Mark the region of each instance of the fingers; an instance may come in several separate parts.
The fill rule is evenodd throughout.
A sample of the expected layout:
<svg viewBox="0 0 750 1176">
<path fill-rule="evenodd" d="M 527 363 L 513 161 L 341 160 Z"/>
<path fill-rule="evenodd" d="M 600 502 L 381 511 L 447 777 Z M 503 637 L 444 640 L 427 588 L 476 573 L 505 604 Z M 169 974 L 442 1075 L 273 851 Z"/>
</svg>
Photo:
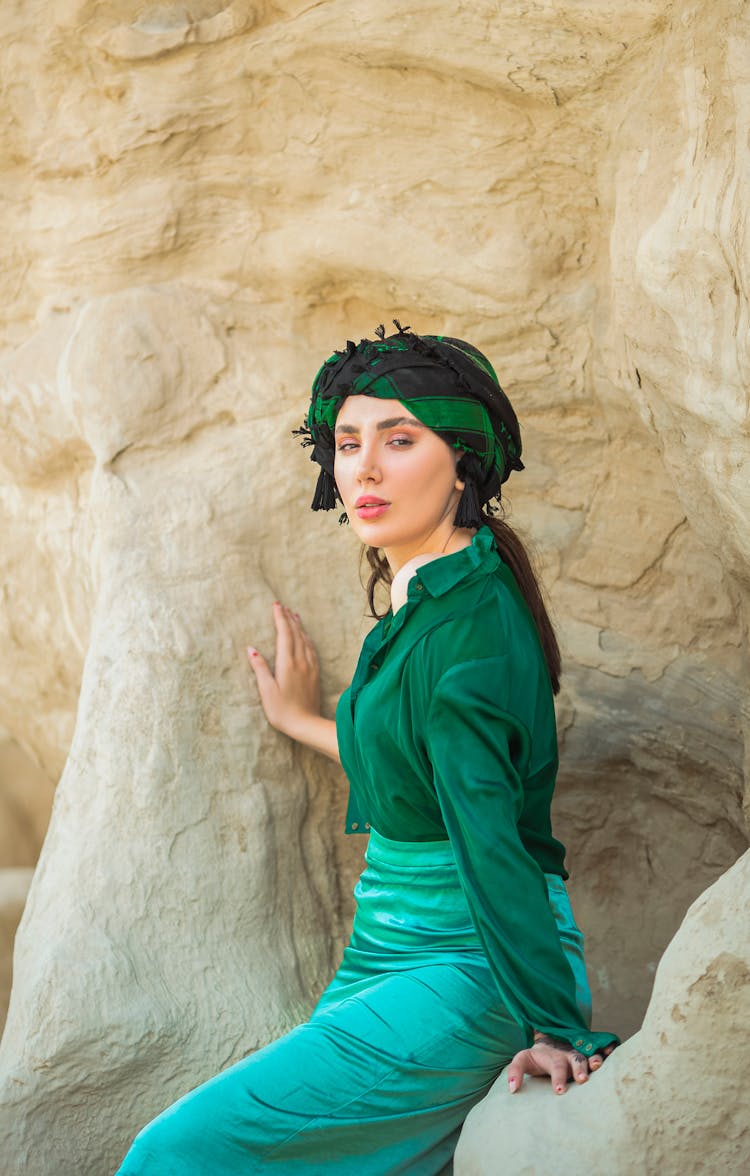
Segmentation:
<svg viewBox="0 0 750 1176">
<path fill-rule="evenodd" d="M 517 1053 L 507 1068 L 506 1075 L 508 1086 L 510 1093 L 515 1093 L 522 1087 L 524 1074 L 537 1072 L 531 1050 L 527 1049 Z"/>
<path fill-rule="evenodd" d="M 596 1055 L 590 1060 L 576 1050 L 572 1050 L 561 1041 L 537 1038 L 534 1046 L 516 1054 L 507 1068 L 506 1077 L 510 1093 L 515 1093 L 522 1088 L 524 1075 L 548 1075 L 555 1094 L 565 1094 L 570 1078 L 578 1085 L 586 1084 L 590 1075 L 590 1068 L 597 1069 L 593 1064 L 598 1057 L 598 1066 L 604 1061 L 601 1055 Z M 609 1047 L 601 1053 L 608 1055 L 613 1047 Z"/>
<path fill-rule="evenodd" d="M 317 667 L 317 659 L 312 642 L 303 628 L 299 613 L 287 609 L 287 615 L 293 637 L 294 649 L 294 655 L 300 661 L 304 660 L 310 667 Z"/>
<path fill-rule="evenodd" d="M 549 1074 L 553 1089 L 556 1095 L 560 1095 L 566 1093 L 569 1073 L 569 1066 L 568 1055 L 563 1054 L 552 1059 L 549 1066 Z"/>
<path fill-rule="evenodd" d="M 319 682 L 319 662 L 313 643 L 303 628 L 299 614 L 276 600 L 273 605 L 273 616 L 276 633 L 275 659 L 272 670 L 254 647 L 248 647 L 248 657 L 260 685 L 268 676 L 273 678 L 282 694 L 291 696 L 311 694 L 311 704 Z M 296 700 L 302 703 L 305 698 L 301 697 Z"/>
<path fill-rule="evenodd" d="M 273 607 L 273 617 L 277 635 L 276 654 L 277 670 L 280 663 L 291 662 L 294 657 L 294 632 L 290 621 L 289 610 L 279 602 L 275 601 Z"/>
<path fill-rule="evenodd" d="M 254 672 L 262 694 L 264 688 L 274 681 L 273 673 L 267 661 L 253 646 L 247 647 L 247 652 L 249 663 Z"/>
<path fill-rule="evenodd" d="M 543 1054 L 535 1053 L 531 1048 L 517 1053 L 506 1070 L 509 1093 L 516 1093 L 522 1086 L 524 1073 L 534 1076 L 549 1074 L 555 1094 L 563 1094 L 567 1088 L 567 1083 L 569 1074 L 568 1055 L 560 1051 L 549 1050 Z"/>
<path fill-rule="evenodd" d="M 599 1069 L 603 1064 L 607 1057 L 609 1057 L 616 1047 L 614 1043 L 612 1043 L 599 1052 L 593 1054 L 589 1060 L 589 1066 L 592 1071 Z"/>
<path fill-rule="evenodd" d="M 269 718 L 273 702 L 273 696 L 276 690 L 276 682 L 270 667 L 264 657 L 253 646 L 247 648 L 248 661 L 255 675 L 262 705 Z"/>
<path fill-rule="evenodd" d="M 315 669 L 319 666 L 313 644 L 303 628 L 299 614 L 276 600 L 273 610 L 274 620 L 277 632 L 277 658 L 286 658 L 293 662 L 299 663 L 303 662 Z"/>
<path fill-rule="evenodd" d="M 265 658 L 253 647 L 248 645 L 247 650 L 248 659 L 251 667 L 255 673 L 256 678 L 262 678 L 265 673 L 271 673 Z"/>
<path fill-rule="evenodd" d="M 575 1051 L 568 1055 L 573 1079 L 576 1083 L 581 1084 L 587 1082 L 589 1075 L 589 1063 L 585 1056 Z"/>
<path fill-rule="evenodd" d="M 318 659 L 316 650 L 311 640 L 300 624 L 300 631 L 303 643 L 306 660 L 311 669 L 318 670 Z M 298 621 L 299 619 L 298 614 L 296 614 Z"/>
</svg>

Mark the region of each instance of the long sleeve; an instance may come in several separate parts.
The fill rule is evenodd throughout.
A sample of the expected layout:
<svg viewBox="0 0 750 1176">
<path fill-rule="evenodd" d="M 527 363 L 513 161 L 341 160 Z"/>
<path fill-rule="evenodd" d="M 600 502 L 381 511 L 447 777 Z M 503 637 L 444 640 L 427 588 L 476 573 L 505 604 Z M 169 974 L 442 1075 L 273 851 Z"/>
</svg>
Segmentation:
<svg viewBox="0 0 750 1176">
<path fill-rule="evenodd" d="M 491 968 L 512 1014 L 530 1037 L 533 1029 L 561 1038 L 588 1055 L 618 1039 L 614 1034 L 589 1031 L 583 1024 L 576 1004 L 574 978 L 559 941 L 542 870 L 523 846 L 518 830 L 525 790 L 545 765 L 530 764 L 531 740 L 527 726 L 511 709 L 512 693 L 508 684 L 512 668 L 507 657 L 489 657 L 456 664 L 441 676 L 433 693 L 427 720 L 426 751 L 432 765 L 433 786 L 454 851 L 471 914 Z"/>
</svg>

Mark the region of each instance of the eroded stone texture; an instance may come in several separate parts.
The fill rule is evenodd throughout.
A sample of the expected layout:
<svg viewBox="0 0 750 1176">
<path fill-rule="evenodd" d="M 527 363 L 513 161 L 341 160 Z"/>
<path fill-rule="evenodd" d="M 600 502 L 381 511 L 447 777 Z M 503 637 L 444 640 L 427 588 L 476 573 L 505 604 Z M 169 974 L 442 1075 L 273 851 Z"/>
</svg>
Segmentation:
<svg viewBox="0 0 750 1176">
<path fill-rule="evenodd" d="M 47 828 L 54 791 L 53 782 L 19 745 L 0 729 L 0 1034 L 4 1025 L 11 985 L 13 944 L 33 872 Z"/>
<path fill-rule="evenodd" d="M 11 988 L 12 976 L 12 952 L 14 939 L 26 900 L 33 872 L 31 867 L 9 867 L 0 869 L 0 1034 L 4 1026 Z"/>
<path fill-rule="evenodd" d="M 391 319 L 472 338 L 490 354 L 524 424 L 526 472 L 511 483 L 514 522 L 535 540 L 566 654 L 558 830 L 569 845 L 575 903 L 588 932 L 598 1021 L 628 1034 L 641 1020 L 658 958 L 688 906 L 748 845 L 742 818 L 748 530 L 742 466 L 747 463 L 746 342 L 747 14 L 738 0 L 705 8 L 659 0 L 620 7 L 580 2 L 513 6 L 477 3 L 450 13 L 413 1 L 384 18 L 380 4 L 133 4 L 11 5 L 0 29 L 0 54 L 9 118 L 0 122 L 7 197 L 2 209 L 0 437 L 2 698 L 1 721 L 59 783 L 53 818 L 18 937 L 14 991 L 0 1054 L 0 1126 L 11 1138 L 10 1172 L 97 1174 L 113 1168 L 135 1129 L 172 1097 L 288 1026 L 308 1008 L 340 951 L 361 844 L 343 844 L 341 776 L 266 728 L 242 659 L 248 640 L 271 652 L 270 602 L 280 596 L 301 610 L 322 655 L 328 712 L 348 678 L 365 628 L 353 537 L 307 509 L 315 477 L 291 439 L 313 371 L 333 346 Z"/>
<path fill-rule="evenodd" d="M 9 739 L 0 728 L 0 868 L 29 868 L 35 865 L 47 829 L 54 792 L 53 783 L 46 774 L 13 739 Z"/>
</svg>

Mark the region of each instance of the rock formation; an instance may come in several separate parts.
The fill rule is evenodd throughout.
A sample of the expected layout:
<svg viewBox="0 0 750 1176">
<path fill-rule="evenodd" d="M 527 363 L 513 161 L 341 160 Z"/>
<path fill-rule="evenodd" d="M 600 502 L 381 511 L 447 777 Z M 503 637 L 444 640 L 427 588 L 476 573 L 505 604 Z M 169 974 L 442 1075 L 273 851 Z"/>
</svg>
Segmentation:
<svg viewBox="0 0 750 1176">
<path fill-rule="evenodd" d="M 321 653 L 328 710 L 347 680 L 366 624 L 354 537 L 307 509 L 314 481 L 306 456 L 291 440 L 313 371 L 333 346 L 391 319 L 472 338 L 490 354 L 524 425 L 526 472 L 510 483 L 513 522 L 535 541 L 566 655 L 557 829 L 569 845 L 574 903 L 587 932 L 598 1022 L 630 1034 L 640 1026 L 659 958 L 690 904 L 743 854 L 749 556 L 747 391 L 748 13 L 741 1 L 641 0 L 624 8 L 579 0 L 446 10 L 414 0 L 389 14 L 367 0 L 306 5 L 193 0 L 189 5 L 30 1 L 4 13 L 0 52 L 8 117 L 0 122 L 4 177 L 0 405 L 2 724 L 58 784 L 52 819 L 16 941 L 13 992 L 0 1054 L 0 1124 L 7 1175 L 96 1176 L 112 1170 L 138 1126 L 178 1094 L 303 1016 L 335 963 L 345 932 L 361 843 L 342 842 L 342 777 L 266 728 L 243 659 L 247 642 L 271 652 L 270 602 L 279 596 L 301 610 Z M 669 1067 L 704 1037 L 704 997 L 685 997 L 704 963 L 723 994 L 732 987 L 701 916 L 723 894 L 737 904 L 744 874 L 737 865 L 692 912 L 664 965 L 645 1028 L 587 1089 L 557 1103 L 605 1138 L 613 1090 L 648 1060 L 654 1075 L 646 1110 L 673 1096 Z M 670 999 L 683 1009 L 662 1084 L 655 1056 Z M 474 1165 L 492 1151 L 472 1118 L 461 1146 Z M 746 961 L 740 931 L 725 952 Z M 668 1118 L 663 1148 L 681 1126 Z"/>
<path fill-rule="evenodd" d="M 17 926 L 21 916 L 36 861 L 46 832 L 54 789 L 53 784 L 17 743 L 0 730 L 0 1036 L 4 1025 L 12 979 L 12 949 Z"/>
</svg>

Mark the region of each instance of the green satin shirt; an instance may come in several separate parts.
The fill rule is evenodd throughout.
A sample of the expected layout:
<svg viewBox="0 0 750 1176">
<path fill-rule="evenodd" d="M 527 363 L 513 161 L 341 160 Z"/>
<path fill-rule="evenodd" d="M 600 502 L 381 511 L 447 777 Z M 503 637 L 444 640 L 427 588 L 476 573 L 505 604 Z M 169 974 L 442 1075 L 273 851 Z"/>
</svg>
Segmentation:
<svg viewBox="0 0 750 1176">
<path fill-rule="evenodd" d="M 468 548 L 421 566 L 409 584 L 406 604 L 377 623 L 365 639 L 351 687 L 341 696 L 336 714 L 339 751 L 351 787 L 346 832 L 366 832 L 371 825 L 382 835 L 396 841 L 451 841 L 475 927 L 505 1000 L 531 1041 L 532 1029 L 563 1038 L 587 1055 L 618 1039 L 612 1034 L 591 1032 L 582 1023 L 576 1002 L 574 977 L 561 947 L 543 873 L 565 876 L 563 846 L 551 835 L 550 806 L 558 763 L 555 718 L 549 675 L 534 623 L 511 573 L 498 554 L 490 528 L 481 528 Z"/>
</svg>

